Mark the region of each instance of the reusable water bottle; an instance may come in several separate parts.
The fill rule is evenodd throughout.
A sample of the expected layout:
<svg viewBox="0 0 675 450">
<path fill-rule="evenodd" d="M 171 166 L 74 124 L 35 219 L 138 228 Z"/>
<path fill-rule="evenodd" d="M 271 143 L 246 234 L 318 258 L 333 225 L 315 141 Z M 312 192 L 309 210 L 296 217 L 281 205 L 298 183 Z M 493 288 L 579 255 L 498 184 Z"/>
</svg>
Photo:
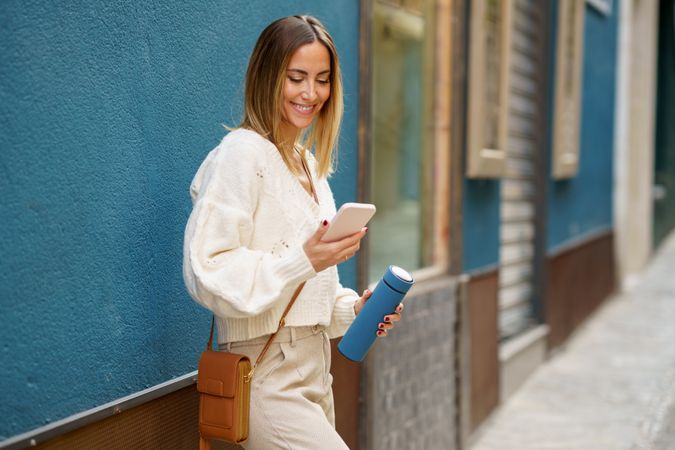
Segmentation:
<svg viewBox="0 0 675 450">
<path fill-rule="evenodd" d="M 396 308 L 414 283 L 412 276 L 401 267 L 390 265 L 362 309 L 338 344 L 338 349 L 342 355 L 351 360 L 358 362 L 362 361 L 369 349 L 375 341 L 379 323 L 383 322 L 385 315 L 394 313 Z"/>
</svg>

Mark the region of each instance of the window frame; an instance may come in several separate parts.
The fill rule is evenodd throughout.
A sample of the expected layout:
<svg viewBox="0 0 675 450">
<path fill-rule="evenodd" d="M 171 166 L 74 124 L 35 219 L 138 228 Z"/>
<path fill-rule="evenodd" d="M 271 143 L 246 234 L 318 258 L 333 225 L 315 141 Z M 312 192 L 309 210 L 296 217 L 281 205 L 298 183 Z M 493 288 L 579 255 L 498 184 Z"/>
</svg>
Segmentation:
<svg viewBox="0 0 675 450">
<path fill-rule="evenodd" d="M 552 177 L 557 180 L 572 178 L 578 174 L 580 153 L 581 110 L 581 98 L 584 34 L 585 0 L 570 0 L 558 3 L 555 60 L 555 80 L 553 126 L 553 142 Z M 575 16 L 570 18 L 570 5 L 576 5 Z M 570 46 L 570 35 L 574 45 Z"/>
<path fill-rule="evenodd" d="M 467 109 L 468 121 L 466 174 L 467 178 L 500 178 L 506 170 L 506 147 L 508 143 L 508 115 L 510 80 L 511 33 L 514 2 L 497 0 L 500 6 L 499 25 L 499 71 L 498 78 L 500 87 L 497 123 L 493 125 L 497 130 L 497 148 L 488 148 L 483 145 L 486 127 L 484 110 L 489 106 L 484 94 L 486 86 L 486 48 L 484 36 L 486 35 L 486 24 L 484 19 L 488 0 L 473 0 L 470 5 L 470 34 L 471 50 L 469 56 L 469 103 Z"/>
</svg>

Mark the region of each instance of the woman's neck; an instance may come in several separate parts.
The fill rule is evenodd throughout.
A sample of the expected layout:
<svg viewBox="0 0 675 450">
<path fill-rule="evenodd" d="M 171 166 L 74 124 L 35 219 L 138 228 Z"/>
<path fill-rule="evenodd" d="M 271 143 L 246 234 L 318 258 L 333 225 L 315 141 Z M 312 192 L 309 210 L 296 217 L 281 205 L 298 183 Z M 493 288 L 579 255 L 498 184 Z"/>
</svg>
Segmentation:
<svg viewBox="0 0 675 450">
<path fill-rule="evenodd" d="M 298 138 L 300 133 L 299 129 L 283 121 L 282 122 L 280 128 L 280 137 L 281 139 L 280 146 L 282 146 L 284 151 L 293 151 L 296 142 Z"/>
</svg>

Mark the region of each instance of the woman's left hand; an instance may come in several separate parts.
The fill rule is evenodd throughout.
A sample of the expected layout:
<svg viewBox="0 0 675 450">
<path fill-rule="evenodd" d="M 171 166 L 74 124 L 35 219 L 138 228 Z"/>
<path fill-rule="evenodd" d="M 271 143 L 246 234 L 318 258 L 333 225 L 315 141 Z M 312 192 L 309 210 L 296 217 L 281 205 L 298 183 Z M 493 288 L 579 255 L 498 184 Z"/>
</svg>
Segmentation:
<svg viewBox="0 0 675 450">
<path fill-rule="evenodd" d="M 400 321 L 402 312 L 404 308 L 403 303 L 399 303 L 394 313 L 384 316 L 383 321 L 379 323 L 378 327 L 377 336 L 382 337 L 387 335 L 387 331 L 392 329 L 394 327 L 396 322 Z M 372 294 L 371 290 L 366 289 L 361 297 L 357 301 L 354 306 L 355 315 L 358 315 L 365 304 Z"/>
</svg>

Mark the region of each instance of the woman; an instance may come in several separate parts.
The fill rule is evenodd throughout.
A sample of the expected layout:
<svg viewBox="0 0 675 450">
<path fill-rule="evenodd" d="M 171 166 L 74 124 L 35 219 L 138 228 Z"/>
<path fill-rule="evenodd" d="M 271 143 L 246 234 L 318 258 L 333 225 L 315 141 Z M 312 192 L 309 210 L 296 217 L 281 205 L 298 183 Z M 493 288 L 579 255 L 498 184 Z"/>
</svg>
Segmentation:
<svg viewBox="0 0 675 450">
<path fill-rule="evenodd" d="M 250 59 L 246 77 L 244 118 L 238 129 L 231 131 L 203 162 L 190 187 L 194 207 L 186 228 L 184 251 L 184 278 L 192 298 L 215 313 L 220 350 L 246 354 L 254 362 L 298 287 L 305 283 L 285 320 L 284 326 L 253 375 L 251 391 L 250 433 L 244 448 L 347 448 L 335 430 L 331 384 L 329 339 L 342 336 L 371 294 L 367 291 L 361 296 L 339 284 L 336 266 L 354 256 L 368 228 L 339 241 L 326 243 L 321 240 L 336 209 L 328 182 L 343 109 L 341 77 L 337 53 L 332 39 L 318 19 L 307 16 L 291 16 L 274 21 L 261 33 Z M 400 318 L 401 304 L 395 313 L 384 317 L 377 336 L 384 336 Z"/>
</svg>

